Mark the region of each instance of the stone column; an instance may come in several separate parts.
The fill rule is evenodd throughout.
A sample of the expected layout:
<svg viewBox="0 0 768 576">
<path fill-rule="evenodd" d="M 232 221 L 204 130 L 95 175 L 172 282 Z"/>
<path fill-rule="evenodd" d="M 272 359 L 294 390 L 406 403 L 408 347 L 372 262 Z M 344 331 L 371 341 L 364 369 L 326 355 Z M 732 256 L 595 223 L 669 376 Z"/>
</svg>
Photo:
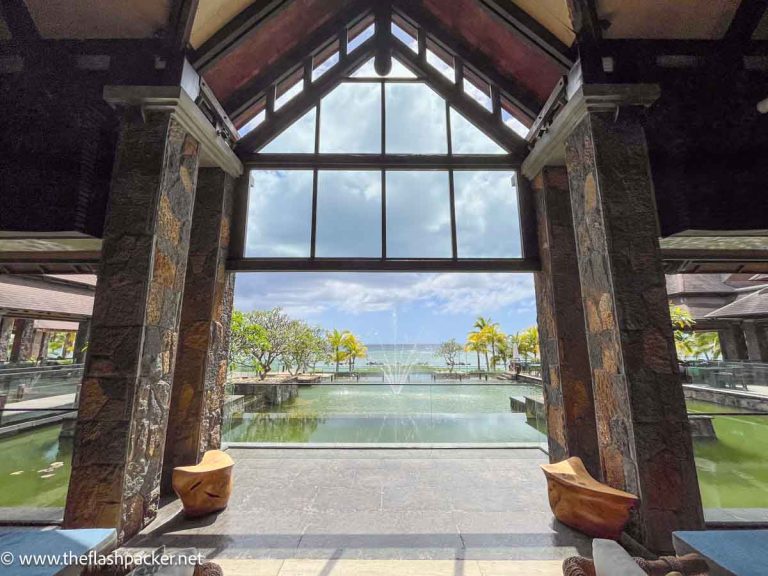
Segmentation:
<svg viewBox="0 0 768 576">
<path fill-rule="evenodd" d="M 0 362 L 7 362 L 10 357 L 10 352 L 9 348 L 11 343 L 11 338 L 13 333 L 14 319 L 9 317 L 0 317 Z"/>
<path fill-rule="evenodd" d="M 600 470 L 591 375 L 586 338 L 567 174 L 564 167 L 545 167 L 533 182 L 537 219 L 541 271 L 534 275 L 547 423 L 550 462 L 554 462 L 578 455 L 593 476 L 600 478 Z"/>
<path fill-rule="evenodd" d="M 37 359 L 39 363 L 44 363 L 48 355 L 49 347 L 49 343 L 51 332 L 45 331 L 41 333 L 41 339 L 39 347 L 38 355 Z"/>
<path fill-rule="evenodd" d="M 26 319 L 17 319 L 15 323 L 14 337 L 10 360 L 12 362 L 23 362 L 29 360 L 32 354 L 35 333 L 34 324 L 34 320 Z"/>
<path fill-rule="evenodd" d="M 587 111 L 566 140 L 566 154 L 589 351 L 595 399 L 598 439 L 604 480 L 612 486 L 637 494 L 642 500 L 628 528 L 631 535 L 653 551 L 672 551 L 672 531 L 704 529 L 703 516 L 681 379 L 677 365 L 660 251 L 655 201 L 644 131 L 631 110 L 623 107 L 618 113 Z"/>
<path fill-rule="evenodd" d="M 88 343 L 91 323 L 90 319 L 80 321 L 76 335 L 74 347 L 73 362 L 76 364 L 82 364 L 86 356 L 86 351 L 85 349 Z"/>
<path fill-rule="evenodd" d="M 738 323 L 729 323 L 729 326 L 718 329 L 718 335 L 720 343 L 723 360 L 730 361 L 744 360 L 748 358 L 748 351 L 744 333 L 741 327 Z"/>
<path fill-rule="evenodd" d="M 746 320 L 742 323 L 749 360 L 759 362 L 768 362 L 768 324 L 763 321 Z"/>
<path fill-rule="evenodd" d="M 95 294 L 90 341 L 80 399 L 69 488 L 64 521 L 65 528 L 115 527 L 120 543 L 136 533 L 156 516 L 166 429 L 199 157 L 199 144 L 168 111 L 128 108 L 123 111 L 104 234 L 98 282 Z"/>
<path fill-rule="evenodd" d="M 229 245 L 234 179 L 218 168 L 200 169 L 193 220 L 182 312 L 176 368 L 172 394 L 162 481 L 162 493 L 172 494 L 171 480 L 173 467 L 196 464 L 206 450 L 220 448 L 222 417 L 227 372 L 229 328 L 231 318 L 234 284 L 234 276 L 225 269 Z"/>
</svg>

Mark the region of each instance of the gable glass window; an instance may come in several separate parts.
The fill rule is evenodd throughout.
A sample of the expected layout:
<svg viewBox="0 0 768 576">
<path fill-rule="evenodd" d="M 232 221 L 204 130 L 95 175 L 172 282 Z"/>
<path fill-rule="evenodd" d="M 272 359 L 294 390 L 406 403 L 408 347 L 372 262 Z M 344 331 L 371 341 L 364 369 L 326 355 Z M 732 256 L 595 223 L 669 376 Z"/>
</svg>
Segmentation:
<svg viewBox="0 0 768 576">
<path fill-rule="evenodd" d="M 305 258 L 310 256 L 313 189 L 313 171 L 251 170 L 250 175 L 250 187 L 245 257 L 270 257 Z"/>
<path fill-rule="evenodd" d="M 508 163 L 507 138 L 491 128 L 495 141 L 471 120 L 488 112 L 471 101 L 469 110 L 460 102 L 449 103 L 425 81 L 425 75 L 400 51 L 387 77 L 378 77 L 372 60 L 362 62 L 307 112 L 253 155 L 246 165 L 251 170 L 245 257 L 256 259 L 359 260 L 511 260 L 524 258 L 516 174 Z M 479 80 L 469 85 L 479 92 Z"/>
<path fill-rule="evenodd" d="M 332 258 L 354 257 L 363 258 L 379 258 L 382 252 L 381 219 L 382 192 L 381 183 L 381 173 L 376 171 L 318 171 L 317 232 L 316 256 Z"/>
</svg>

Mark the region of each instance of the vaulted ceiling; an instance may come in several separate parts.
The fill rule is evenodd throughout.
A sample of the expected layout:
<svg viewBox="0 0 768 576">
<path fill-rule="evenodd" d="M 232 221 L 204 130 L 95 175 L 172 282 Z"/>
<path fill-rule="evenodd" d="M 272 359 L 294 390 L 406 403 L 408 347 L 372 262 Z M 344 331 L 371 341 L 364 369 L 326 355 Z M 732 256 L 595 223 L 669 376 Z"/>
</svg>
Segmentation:
<svg viewBox="0 0 768 576">
<path fill-rule="evenodd" d="M 37 33 L 43 38 L 59 39 L 150 38 L 161 37 L 178 8 L 186 3 L 195 10 L 188 44 L 202 60 L 203 75 L 217 96 L 224 101 L 254 77 L 293 49 L 305 38 L 359 3 L 355 0 L 130 0 L 8 0 L 3 7 L 4 12 L 25 7 Z M 428 16 L 462 43 L 471 47 L 493 63 L 500 73 L 514 77 L 543 103 L 573 56 L 574 34 L 568 7 L 574 0 L 394 0 L 405 11 Z M 604 38 L 685 39 L 718 39 L 723 37 L 741 4 L 755 1 L 747 0 L 593 0 Z M 764 16 L 753 37 L 765 38 L 768 33 L 768 16 Z M 0 41 L 9 36 L 13 27 L 0 20 Z M 235 40 L 220 51 L 210 51 L 226 35 Z M 529 30 L 535 37 L 544 39 L 544 48 L 520 30 Z"/>
</svg>

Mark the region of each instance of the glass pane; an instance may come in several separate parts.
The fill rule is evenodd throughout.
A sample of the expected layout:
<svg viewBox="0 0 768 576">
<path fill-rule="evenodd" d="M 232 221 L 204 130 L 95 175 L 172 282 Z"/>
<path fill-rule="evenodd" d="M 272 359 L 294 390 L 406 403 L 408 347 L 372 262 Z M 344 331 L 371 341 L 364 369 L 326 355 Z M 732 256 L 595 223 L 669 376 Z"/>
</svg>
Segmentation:
<svg viewBox="0 0 768 576">
<path fill-rule="evenodd" d="M 390 73 L 383 78 L 391 78 L 414 79 L 418 77 L 407 68 L 396 58 L 392 58 L 392 67 Z M 374 60 L 372 57 L 352 75 L 353 78 L 382 78 L 375 70 Z"/>
<path fill-rule="evenodd" d="M 387 84 L 385 88 L 386 94 L 386 153 L 447 154 L 447 139 L 445 101 L 427 86 L 419 83 L 409 84 Z"/>
<path fill-rule="evenodd" d="M 486 91 L 478 87 L 469 80 L 466 77 L 463 82 L 463 86 L 464 92 L 478 103 L 489 111 L 493 110 L 490 94 Z"/>
<path fill-rule="evenodd" d="M 381 173 L 377 171 L 320 171 L 318 175 L 318 195 L 316 257 L 381 257 Z"/>
<path fill-rule="evenodd" d="M 399 40 L 405 44 L 409 49 L 418 54 L 418 42 L 416 38 L 409 32 L 403 29 L 403 28 L 393 21 L 391 25 L 391 31 L 394 36 Z"/>
<path fill-rule="evenodd" d="M 372 23 L 363 30 L 356 36 L 348 40 L 347 50 L 349 54 L 353 51 L 374 35 L 375 31 L 375 25 L 376 24 Z"/>
<path fill-rule="evenodd" d="M 266 111 L 262 110 L 238 130 L 239 137 L 243 137 L 249 133 L 253 130 L 265 120 L 266 116 Z"/>
<path fill-rule="evenodd" d="M 434 52 L 428 49 L 426 53 L 426 59 L 428 64 L 434 68 L 449 80 L 455 83 L 455 71 L 452 65 L 447 63 Z"/>
<path fill-rule="evenodd" d="M 515 179 L 515 173 L 510 171 L 455 171 L 454 176 L 458 254 L 458 258 L 522 258 L 519 215 Z"/>
<path fill-rule="evenodd" d="M 381 153 L 381 88 L 379 83 L 343 83 L 321 101 L 320 148 L 320 153 Z"/>
<path fill-rule="evenodd" d="M 453 154 L 506 154 L 505 150 L 493 141 L 473 124 L 452 108 L 450 112 L 451 116 L 452 150 Z"/>
<path fill-rule="evenodd" d="M 245 257 L 310 257 L 313 181 L 313 171 L 281 171 L 255 170 L 250 172 L 250 186 Z"/>
<path fill-rule="evenodd" d="M 524 124 L 511 114 L 502 108 L 502 119 L 503 123 L 520 137 L 522 138 L 526 138 L 530 129 L 524 125 Z"/>
<path fill-rule="evenodd" d="M 315 147 L 315 130 L 316 108 L 312 108 L 309 112 L 290 126 L 270 143 L 260 150 L 260 152 L 267 153 L 314 153 Z"/>
<path fill-rule="evenodd" d="M 386 173 L 387 191 L 387 256 L 394 258 L 452 258 L 449 181 L 447 172 L 415 172 L 395 171 Z"/>
<path fill-rule="evenodd" d="M 313 68 L 312 79 L 313 82 L 324 74 L 339 62 L 340 58 L 339 52 L 337 51 L 332 54 L 326 59 Z"/>
</svg>

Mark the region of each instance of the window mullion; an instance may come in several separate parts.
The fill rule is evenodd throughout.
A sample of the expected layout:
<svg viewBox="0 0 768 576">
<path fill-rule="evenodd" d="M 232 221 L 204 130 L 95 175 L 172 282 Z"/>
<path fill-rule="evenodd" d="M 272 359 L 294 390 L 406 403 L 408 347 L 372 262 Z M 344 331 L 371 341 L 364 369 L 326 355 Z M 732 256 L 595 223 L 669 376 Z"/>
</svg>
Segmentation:
<svg viewBox="0 0 768 576">
<path fill-rule="evenodd" d="M 457 240 L 457 231 L 456 214 L 455 201 L 454 178 L 454 170 L 450 169 L 448 172 L 449 176 L 449 199 L 450 209 L 451 231 L 452 253 L 452 257 L 455 261 L 458 259 Z"/>
</svg>

